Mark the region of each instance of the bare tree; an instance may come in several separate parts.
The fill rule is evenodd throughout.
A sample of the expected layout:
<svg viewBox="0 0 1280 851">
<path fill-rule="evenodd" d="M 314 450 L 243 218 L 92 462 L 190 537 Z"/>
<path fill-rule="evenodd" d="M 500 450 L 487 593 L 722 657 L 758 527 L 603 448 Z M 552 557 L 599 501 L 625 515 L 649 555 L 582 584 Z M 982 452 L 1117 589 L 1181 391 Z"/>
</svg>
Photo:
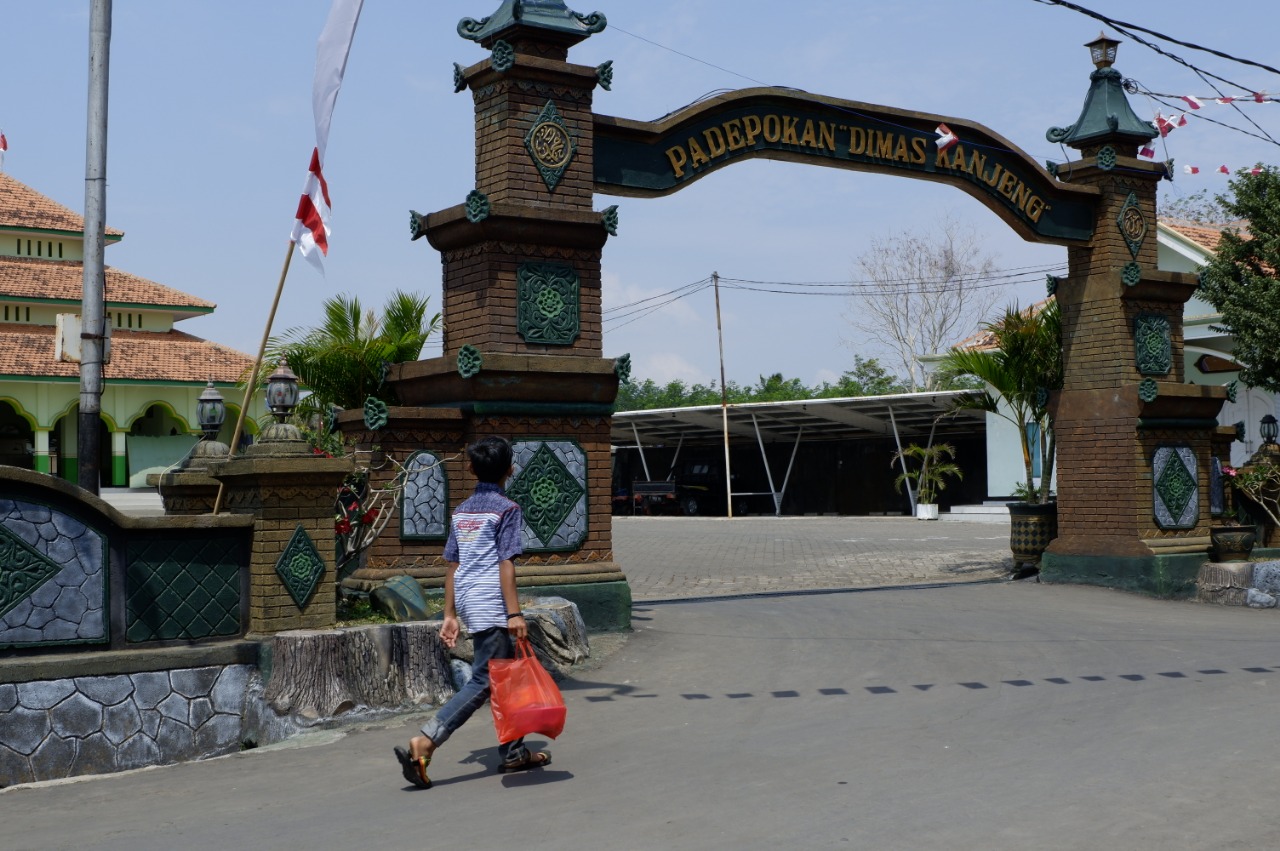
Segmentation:
<svg viewBox="0 0 1280 851">
<path fill-rule="evenodd" d="M 939 353 L 976 331 L 1008 289 L 989 280 L 996 258 L 984 251 L 982 239 L 977 231 L 948 215 L 934 232 L 906 232 L 873 239 L 869 248 L 857 260 L 853 301 L 847 320 L 890 353 L 887 357 L 908 381 L 912 391 L 934 389 L 935 376 L 926 374 L 919 361 L 922 356 Z M 863 340 L 846 341 L 857 350 Z"/>
</svg>

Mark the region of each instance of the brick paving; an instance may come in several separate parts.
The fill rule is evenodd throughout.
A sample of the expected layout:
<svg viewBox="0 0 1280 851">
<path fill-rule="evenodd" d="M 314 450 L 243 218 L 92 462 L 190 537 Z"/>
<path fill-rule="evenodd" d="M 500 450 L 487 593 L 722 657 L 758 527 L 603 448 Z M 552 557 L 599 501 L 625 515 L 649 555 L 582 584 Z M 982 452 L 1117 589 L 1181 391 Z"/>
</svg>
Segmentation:
<svg viewBox="0 0 1280 851">
<path fill-rule="evenodd" d="M 633 599 L 640 601 L 748 594 L 983 581 L 1006 576 L 1011 568 L 1008 522 L 939 521 L 926 522 L 904 517 L 795 517 L 699 518 L 647 518 L 613 517 L 614 554 L 631 584 Z"/>
</svg>

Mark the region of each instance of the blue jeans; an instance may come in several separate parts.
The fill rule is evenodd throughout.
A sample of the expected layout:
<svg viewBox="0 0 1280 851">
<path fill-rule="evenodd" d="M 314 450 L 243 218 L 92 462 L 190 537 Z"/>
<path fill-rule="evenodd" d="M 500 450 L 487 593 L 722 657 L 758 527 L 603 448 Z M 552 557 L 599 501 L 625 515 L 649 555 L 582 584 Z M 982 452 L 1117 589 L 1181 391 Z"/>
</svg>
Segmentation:
<svg viewBox="0 0 1280 851">
<path fill-rule="evenodd" d="M 494 627 L 471 635 L 474 652 L 471 678 L 422 728 L 422 733 L 438 748 L 481 707 L 487 702 L 490 693 L 489 660 L 494 659 L 510 659 L 514 657 L 514 645 L 507 629 Z M 525 758 L 529 755 L 521 738 L 512 742 L 499 745 L 499 754 L 504 763 Z"/>
</svg>

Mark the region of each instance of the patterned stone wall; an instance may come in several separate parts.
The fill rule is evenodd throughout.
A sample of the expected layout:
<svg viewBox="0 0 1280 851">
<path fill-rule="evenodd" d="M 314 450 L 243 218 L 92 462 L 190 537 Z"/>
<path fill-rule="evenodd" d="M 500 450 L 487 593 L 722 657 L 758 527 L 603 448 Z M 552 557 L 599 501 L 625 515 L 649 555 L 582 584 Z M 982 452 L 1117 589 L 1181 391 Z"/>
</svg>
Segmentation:
<svg viewBox="0 0 1280 851">
<path fill-rule="evenodd" d="M 108 556 L 106 535 L 67 513 L 29 500 L 0 498 L 0 647 L 38 644 L 101 643 L 107 641 L 107 572 Z"/>
<path fill-rule="evenodd" d="M 254 668 L 242 664 L 103 676 L 94 676 L 0 684 L 0 786 L 117 771 L 196 759 L 238 751 L 242 743 L 247 689 Z"/>
</svg>

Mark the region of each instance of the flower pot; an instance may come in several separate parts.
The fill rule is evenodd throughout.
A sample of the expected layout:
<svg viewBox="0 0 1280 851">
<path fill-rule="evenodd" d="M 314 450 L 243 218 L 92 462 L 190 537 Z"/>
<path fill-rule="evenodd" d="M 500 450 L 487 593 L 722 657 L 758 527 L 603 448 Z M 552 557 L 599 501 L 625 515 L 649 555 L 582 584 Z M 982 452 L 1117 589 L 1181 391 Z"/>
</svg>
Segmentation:
<svg viewBox="0 0 1280 851">
<path fill-rule="evenodd" d="M 1210 527 L 1210 536 L 1211 542 L 1210 559 L 1214 562 L 1247 561 L 1256 542 L 1256 527 L 1243 525 Z"/>
<path fill-rule="evenodd" d="M 1015 573 L 1026 567 L 1038 569 L 1042 554 L 1057 534 L 1057 502 L 1038 504 L 1020 502 L 1008 504 L 1011 520 L 1010 543 Z"/>
<path fill-rule="evenodd" d="M 916 507 L 916 518 L 922 520 L 938 520 L 939 514 L 939 508 L 938 504 L 931 504 L 919 503 Z"/>
</svg>

